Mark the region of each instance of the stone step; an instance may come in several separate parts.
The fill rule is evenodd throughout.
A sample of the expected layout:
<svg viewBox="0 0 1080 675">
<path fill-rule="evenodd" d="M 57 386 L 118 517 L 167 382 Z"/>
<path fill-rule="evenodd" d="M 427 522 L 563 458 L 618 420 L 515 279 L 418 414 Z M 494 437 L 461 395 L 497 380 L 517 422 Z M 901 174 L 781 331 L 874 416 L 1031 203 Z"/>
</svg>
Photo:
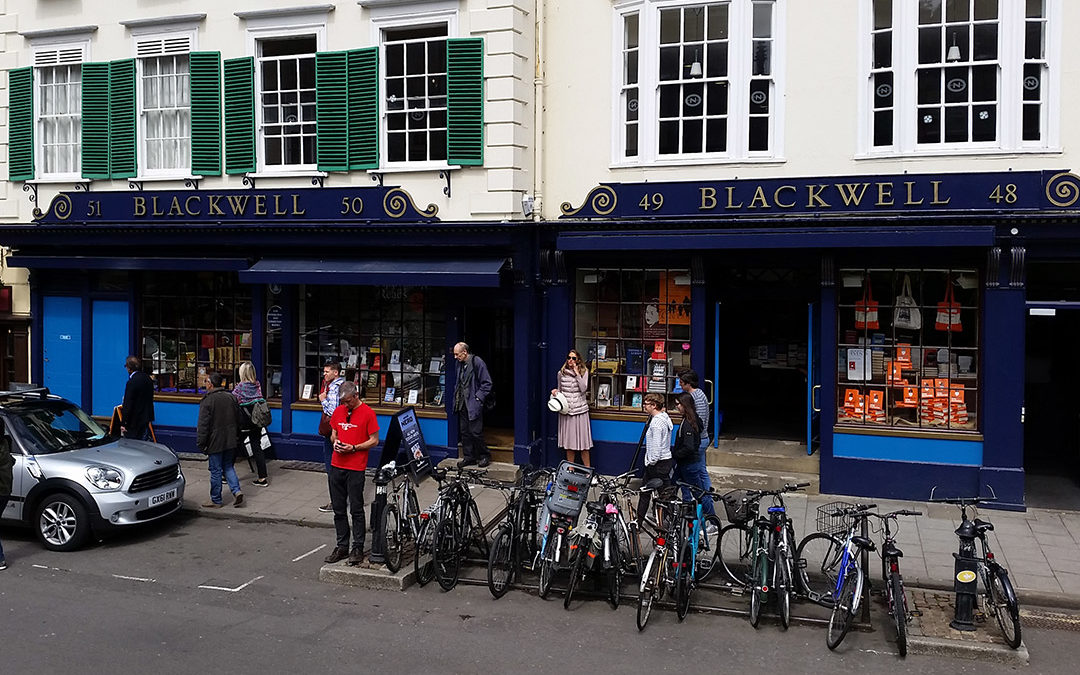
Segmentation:
<svg viewBox="0 0 1080 675">
<path fill-rule="evenodd" d="M 495 480 L 505 482 L 512 482 L 518 480 L 520 469 L 511 461 L 496 461 L 494 451 L 491 456 L 493 460 L 487 468 L 487 472 L 486 477 Z M 450 470 L 456 468 L 459 459 L 455 458 L 446 458 L 438 464 L 439 469 Z M 475 466 L 471 468 L 479 468 Z"/>
<path fill-rule="evenodd" d="M 767 471 L 791 472 L 813 474 L 819 473 L 820 460 L 818 454 L 806 455 L 806 444 L 797 442 L 755 439 L 720 439 L 718 448 L 709 448 L 707 452 L 707 465 L 712 466 Z"/>
<path fill-rule="evenodd" d="M 721 493 L 735 489 L 751 489 L 768 490 L 781 488 L 784 484 L 809 482 L 811 486 L 799 492 L 813 496 L 819 494 L 819 477 L 817 473 L 809 473 L 786 471 L 766 471 L 735 468 L 709 466 L 708 471 L 714 490 Z"/>
</svg>

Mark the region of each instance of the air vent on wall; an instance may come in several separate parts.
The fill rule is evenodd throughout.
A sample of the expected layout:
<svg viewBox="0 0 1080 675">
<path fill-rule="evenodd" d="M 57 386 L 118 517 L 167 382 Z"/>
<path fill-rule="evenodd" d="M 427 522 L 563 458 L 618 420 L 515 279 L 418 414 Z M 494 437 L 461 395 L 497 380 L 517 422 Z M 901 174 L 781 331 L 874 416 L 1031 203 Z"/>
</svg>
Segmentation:
<svg viewBox="0 0 1080 675">
<path fill-rule="evenodd" d="M 39 50 L 34 53 L 34 66 L 49 66 L 81 63 L 84 59 L 84 51 L 82 47 L 72 47 L 70 48 L 44 49 Z"/>
<path fill-rule="evenodd" d="M 191 50 L 191 44 L 192 40 L 190 35 L 175 36 L 162 38 L 140 40 L 137 45 L 137 56 L 142 57 L 148 57 L 179 54 L 188 54 Z"/>
</svg>

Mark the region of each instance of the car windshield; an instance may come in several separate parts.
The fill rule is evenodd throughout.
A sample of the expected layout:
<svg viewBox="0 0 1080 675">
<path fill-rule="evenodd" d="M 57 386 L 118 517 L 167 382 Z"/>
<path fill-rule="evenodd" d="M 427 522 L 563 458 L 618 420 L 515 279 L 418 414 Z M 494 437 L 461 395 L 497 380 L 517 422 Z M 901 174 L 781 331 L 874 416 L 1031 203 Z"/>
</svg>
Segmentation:
<svg viewBox="0 0 1080 675">
<path fill-rule="evenodd" d="M 79 407 L 65 401 L 49 400 L 12 406 L 7 409 L 22 429 L 29 437 L 30 444 L 29 451 L 34 454 L 49 454 L 99 445 L 109 440 L 104 429 Z"/>
</svg>

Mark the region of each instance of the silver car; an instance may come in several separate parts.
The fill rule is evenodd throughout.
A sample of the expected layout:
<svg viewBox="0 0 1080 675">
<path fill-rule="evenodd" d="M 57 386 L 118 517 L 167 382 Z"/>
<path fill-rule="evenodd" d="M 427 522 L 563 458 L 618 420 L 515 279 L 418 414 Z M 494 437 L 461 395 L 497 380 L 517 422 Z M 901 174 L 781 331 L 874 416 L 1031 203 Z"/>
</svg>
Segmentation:
<svg viewBox="0 0 1080 675">
<path fill-rule="evenodd" d="M 177 456 L 166 446 L 155 443 L 111 437 L 97 422 L 78 406 L 43 389 L 0 393 L 0 421 L 4 427 L 1 442 L 9 444 L 14 458 L 12 494 L 0 518 L 4 523 L 12 521 L 32 526 L 44 546 L 50 550 L 69 551 L 81 547 L 93 533 L 164 518 L 182 507 L 185 481 Z"/>
</svg>

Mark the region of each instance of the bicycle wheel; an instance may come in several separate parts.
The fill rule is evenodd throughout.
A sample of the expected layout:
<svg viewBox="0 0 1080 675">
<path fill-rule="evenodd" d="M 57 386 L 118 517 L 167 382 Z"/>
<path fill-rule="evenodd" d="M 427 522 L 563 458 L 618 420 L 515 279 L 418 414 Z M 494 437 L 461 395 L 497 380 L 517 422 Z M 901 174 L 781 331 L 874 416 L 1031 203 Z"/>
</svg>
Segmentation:
<svg viewBox="0 0 1080 675">
<path fill-rule="evenodd" d="M 1010 648 L 1018 649 L 1022 640 L 1018 603 L 1015 599 L 1015 594 L 1007 573 L 1004 569 L 998 568 L 989 575 L 990 600 L 993 605 L 993 611 L 1006 642 Z"/>
<path fill-rule="evenodd" d="M 622 559 L 623 553 L 615 543 L 617 536 L 613 537 L 608 533 L 608 543 L 611 553 L 611 559 L 609 562 L 609 567 L 606 572 L 607 582 L 608 599 L 613 609 L 617 609 L 619 605 L 620 601 L 622 577 Z"/>
<path fill-rule="evenodd" d="M 855 611 L 856 591 L 858 584 L 858 576 L 862 571 L 853 566 L 846 573 L 838 596 L 834 602 L 827 629 L 826 642 L 828 648 L 833 651 L 841 643 L 851 627 Z"/>
<path fill-rule="evenodd" d="M 832 596 L 836 588 L 839 563 L 842 557 L 843 545 L 839 539 L 826 533 L 814 533 L 805 537 L 799 545 L 796 555 L 796 560 L 806 560 L 805 566 L 799 566 L 797 581 L 803 594 L 813 602 L 826 607 L 833 606 Z"/>
<path fill-rule="evenodd" d="M 570 566 L 570 574 L 563 602 L 564 609 L 569 609 L 573 594 L 583 574 L 584 561 L 586 557 L 587 545 L 585 542 L 580 542 L 577 548 L 572 548 Z"/>
<path fill-rule="evenodd" d="M 487 579 L 489 591 L 495 599 L 501 598 L 509 588 L 517 571 L 513 554 L 513 533 L 512 528 L 507 522 L 500 526 L 493 540 L 488 560 L 487 573 Z"/>
<path fill-rule="evenodd" d="M 686 618 L 690 604 L 690 598 L 693 588 L 692 570 L 693 564 L 693 551 L 690 541 L 685 541 L 682 546 L 679 563 L 676 568 L 675 591 L 675 596 L 677 615 L 680 622 Z"/>
<path fill-rule="evenodd" d="M 751 565 L 750 546 L 752 531 L 747 525 L 728 525 L 721 530 L 718 536 L 718 561 L 724 572 L 727 581 L 741 587 L 745 587 L 749 584 L 750 563 Z"/>
<path fill-rule="evenodd" d="M 381 515 L 381 529 L 383 537 L 385 565 L 391 573 L 395 573 L 401 568 L 402 551 L 401 519 L 396 505 L 388 503 L 384 508 Z"/>
<path fill-rule="evenodd" d="M 414 550 L 414 570 L 418 585 L 423 586 L 432 580 L 434 573 L 433 553 L 434 533 L 439 520 L 430 519 L 421 521 Z"/>
<path fill-rule="evenodd" d="M 434 532 L 433 561 L 436 579 L 443 590 L 448 591 L 454 588 L 458 580 L 460 569 L 460 544 L 457 525 L 452 518 L 445 518 L 440 521 Z"/>
<path fill-rule="evenodd" d="M 790 606 L 792 591 L 792 575 L 790 554 L 778 548 L 776 565 L 774 571 L 774 583 L 782 626 L 786 630 L 790 624 Z"/>
<path fill-rule="evenodd" d="M 657 588 L 663 582 L 663 567 L 654 550 L 646 564 L 642 583 L 638 597 L 637 618 L 637 626 L 639 631 L 643 631 L 651 614 L 651 610 L 654 603 Z"/>
<path fill-rule="evenodd" d="M 704 526 L 698 546 L 695 568 L 695 579 L 699 584 L 707 579 L 719 564 L 720 548 L 720 534 L 722 530 L 722 524 L 716 515 L 706 515 L 704 519 Z M 709 535 L 710 526 L 714 529 L 713 535 Z"/>
<path fill-rule="evenodd" d="M 630 540 L 634 535 L 620 514 L 615 524 L 615 537 L 619 553 L 620 564 L 624 565 L 627 571 L 632 573 L 638 571 L 639 563 L 638 557 L 636 553 L 639 549 L 636 541 Z"/>
<path fill-rule="evenodd" d="M 762 605 L 767 598 L 767 557 L 763 552 L 755 555 L 749 588 L 751 593 L 749 615 L 750 622 L 754 629 L 758 627 Z"/>
<path fill-rule="evenodd" d="M 907 650 L 907 637 L 906 626 L 907 620 L 906 599 L 902 579 L 898 573 L 891 573 L 889 583 L 892 605 L 892 610 L 897 636 L 897 646 L 900 656 L 906 656 Z"/>
<path fill-rule="evenodd" d="M 549 594 L 554 573 L 554 554 L 556 545 L 557 537 L 553 532 L 548 537 L 540 562 L 539 579 L 539 597 L 544 600 Z"/>
</svg>

